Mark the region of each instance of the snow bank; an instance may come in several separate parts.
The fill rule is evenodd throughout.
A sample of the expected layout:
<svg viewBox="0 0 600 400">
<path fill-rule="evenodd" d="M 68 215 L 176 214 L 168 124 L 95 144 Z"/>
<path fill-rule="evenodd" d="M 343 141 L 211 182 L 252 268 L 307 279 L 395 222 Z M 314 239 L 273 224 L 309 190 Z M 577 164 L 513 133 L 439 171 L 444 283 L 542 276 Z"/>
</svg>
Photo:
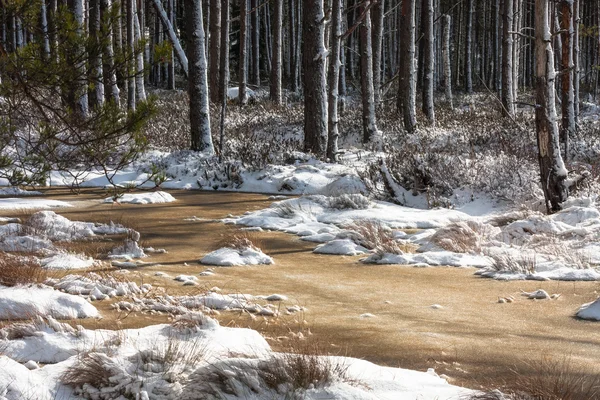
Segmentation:
<svg viewBox="0 0 600 400">
<path fill-rule="evenodd" d="M 36 209 L 57 208 L 61 208 L 72 207 L 72 205 L 66 202 L 57 200 L 39 199 L 30 199 L 8 198 L 0 199 L 0 210 L 29 210 Z"/>
<path fill-rule="evenodd" d="M 173 196 L 166 192 L 158 191 L 159 192 L 135 193 L 128 193 L 118 198 L 117 203 L 143 204 L 149 204 L 164 203 L 175 202 L 176 200 Z M 109 197 L 104 200 L 104 203 L 113 203 L 114 201 L 113 197 Z"/>
<path fill-rule="evenodd" d="M 59 319 L 69 319 L 99 317 L 98 310 L 84 299 L 70 294 L 57 291 L 50 287 L 43 285 L 38 286 L 20 286 L 10 287 L 0 286 L 0 319 L 18 319 L 29 318 L 36 315 L 49 316 Z"/>
<path fill-rule="evenodd" d="M 117 296 L 136 295 L 147 293 L 153 287 L 149 284 L 144 284 L 139 286 L 134 282 L 124 280 L 120 280 L 110 275 L 102 276 L 95 273 L 89 273 L 84 276 L 71 274 L 59 279 L 48 279 L 46 283 L 57 289 L 61 290 L 69 294 L 84 296 L 92 300 L 101 300 Z"/>
<path fill-rule="evenodd" d="M 5 188 L 0 188 L 0 196 L 42 196 L 43 194 L 42 192 L 36 191 L 25 190 L 18 187 L 7 187 Z"/>
<path fill-rule="evenodd" d="M 349 239 L 336 239 L 328 242 L 324 244 L 320 245 L 315 248 L 314 253 L 321 254 L 346 255 L 353 256 L 363 254 L 369 250 L 355 243 Z"/>
<path fill-rule="evenodd" d="M 374 254 L 360 261 L 365 263 L 386 264 L 412 265 L 419 266 L 442 266 L 465 267 L 488 267 L 492 264 L 492 260 L 488 257 L 461 253 L 455 253 L 447 251 L 438 251 L 436 252 L 428 252 L 420 254 L 413 254 L 409 253 L 401 254 Z"/>
<path fill-rule="evenodd" d="M 93 258 L 78 254 L 64 253 L 57 253 L 57 254 L 44 258 L 40 262 L 41 266 L 47 269 L 60 269 L 64 270 L 71 269 L 82 269 L 89 268 L 95 265 L 95 261 Z"/>
<path fill-rule="evenodd" d="M 591 320 L 600 321 L 600 297 L 598 299 L 592 302 L 582 305 L 576 314 L 577 317 L 584 319 Z"/>
<path fill-rule="evenodd" d="M 272 258 L 266 255 L 260 250 L 255 248 L 235 249 L 225 247 L 214 251 L 204 256 L 200 261 L 200 263 L 208 265 L 225 266 L 259 265 L 262 264 L 273 264 L 274 262 Z"/>
</svg>

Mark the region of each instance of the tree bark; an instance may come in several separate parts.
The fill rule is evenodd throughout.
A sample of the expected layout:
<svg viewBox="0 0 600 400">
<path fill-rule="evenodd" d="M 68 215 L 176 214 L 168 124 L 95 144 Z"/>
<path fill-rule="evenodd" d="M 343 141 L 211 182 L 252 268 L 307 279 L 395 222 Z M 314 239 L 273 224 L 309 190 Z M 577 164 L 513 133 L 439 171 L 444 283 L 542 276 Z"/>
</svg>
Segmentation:
<svg viewBox="0 0 600 400">
<path fill-rule="evenodd" d="M 252 12 L 250 17 L 252 30 L 252 38 L 251 42 L 252 48 L 252 74 L 250 79 L 251 83 L 258 87 L 260 86 L 260 35 L 259 12 L 259 0 L 251 0 L 251 8 Z"/>
<path fill-rule="evenodd" d="M 135 77 L 136 81 L 136 98 L 138 102 L 146 100 L 146 96 L 144 78 L 144 52 L 140 45 L 142 41 L 142 34 L 140 25 L 139 14 L 139 10 L 137 10 L 137 4 L 136 0 L 133 1 L 134 11 L 134 30 L 136 66 L 136 73 Z"/>
<path fill-rule="evenodd" d="M 444 40 L 442 49 L 443 65 L 443 76 L 445 93 L 446 99 L 449 104 L 450 108 L 453 109 L 452 81 L 451 71 L 450 52 L 450 34 L 451 16 L 447 14 L 443 16 L 443 40 Z"/>
<path fill-rule="evenodd" d="M 577 126 L 579 116 L 580 86 L 580 52 L 579 33 L 580 11 L 580 0 L 574 0 L 573 11 L 573 25 L 574 29 L 573 44 L 573 71 L 574 93 L 574 113 L 576 125 Z"/>
<path fill-rule="evenodd" d="M 536 125 L 541 183 L 545 198 L 547 211 L 551 213 L 561 210 L 561 204 L 568 198 L 568 189 L 566 185 L 567 172 L 560 153 L 559 135 L 555 105 L 555 83 L 556 75 L 554 67 L 554 56 L 551 44 L 551 37 L 548 19 L 548 0 L 535 0 L 535 31 L 536 43 L 535 47 L 536 57 Z"/>
<path fill-rule="evenodd" d="M 247 64 L 248 66 L 247 57 L 247 28 L 248 24 L 247 11 L 247 0 L 239 0 L 240 14 L 240 25 L 239 48 L 239 67 L 238 72 L 239 84 L 238 101 L 241 106 L 247 104 Z"/>
<path fill-rule="evenodd" d="M 230 13 L 230 0 L 221 0 L 221 42 L 220 46 L 221 50 L 220 59 L 219 88 L 218 99 L 220 103 L 226 101 L 227 97 L 229 77 L 229 50 L 230 44 L 229 35 L 230 21 L 229 17 Z"/>
<path fill-rule="evenodd" d="M 434 98 L 434 64 L 435 60 L 434 49 L 434 19 L 433 0 L 423 0 L 421 12 L 425 14 L 423 20 L 425 24 L 423 28 L 424 35 L 423 56 L 423 64 L 424 69 L 423 76 L 423 90 L 422 94 L 423 100 L 422 109 L 430 124 L 435 125 Z"/>
<path fill-rule="evenodd" d="M 209 74 L 210 78 L 209 85 L 210 98 L 212 102 L 219 103 L 220 68 L 221 44 L 221 0 L 210 0 L 209 6 L 210 10 L 209 31 Z"/>
<path fill-rule="evenodd" d="M 77 116 L 83 118 L 88 115 L 88 90 L 86 81 L 87 79 L 85 62 L 83 56 L 84 48 L 77 47 L 72 49 L 74 54 L 68 54 L 67 59 L 68 66 L 75 69 L 72 81 L 67 83 L 66 100 L 67 104 Z M 84 36 L 84 15 L 83 0 L 68 0 L 67 5 L 74 18 L 76 25 L 76 35 L 80 36 Z M 22 40 L 22 32 L 20 28 L 17 34 L 17 47 L 20 47 L 19 40 Z"/>
<path fill-rule="evenodd" d="M 168 17 L 162 5 L 159 0 L 152 0 L 156 11 L 163 25 L 166 30 L 170 40 L 174 48 L 175 52 L 182 67 L 184 73 L 187 78 L 188 75 L 188 60 L 186 55 L 181 47 L 180 42 Z"/>
<path fill-rule="evenodd" d="M 327 53 L 324 45 L 325 33 L 325 17 L 323 0 L 304 0 L 303 9 L 303 35 L 302 50 L 304 74 L 303 87 L 305 101 L 304 120 L 305 150 L 312 153 L 321 159 L 326 155 L 328 114 L 327 109 L 326 73 L 325 69 Z"/>
<path fill-rule="evenodd" d="M 381 100 L 381 89 L 382 63 L 383 58 L 382 56 L 384 20 L 385 0 L 378 0 L 372 8 L 372 37 L 373 59 L 373 81 L 375 105 L 378 106 Z"/>
<path fill-rule="evenodd" d="M 210 124 L 209 103 L 206 54 L 205 49 L 205 37 L 202 14 L 202 0 L 183 0 L 184 4 L 186 29 L 187 49 L 190 62 L 190 66 L 188 80 L 188 90 L 190 105 L 191 149 L 195 151 L 203 151 L 211 155 L 215 154 L 212 140 Z"/>
<path fill-rule="evenodd" d="M 502 94 L 503 116 L 514 116 L 515 110 L 515 106 L 513 86 L 513 35 L 511 31 L 513 24 L 513 0 L 504 0 L 503 19 L 503 37 L 502 60 Z"/>
<path fill-rule="evenodd" d="M 112 101 L 118 106 L 120 106 L 120 91 L 117 84 L 117 79 L 114 64 L 114 56 L 112 32 L 112 26 L 106 26 L 107 32 L 107 36 L 103 42 L 102 51 L 102 74 L 104 86 L 104 91 L 107 101 Z M 111 0 L 100 0 L 100 10 L 101 20 L 106 20 L 110 14 L 111 4 Z"/>
<path fill-rule="evenodd" d="M 576 128 L 574 106 L 574 97 L 573 74 L 574 65 L 573 60 L 573 37 L 574 33 L 573 26 L 573 0 L 562 0 L 560 4 L 562 12 L 562 58 L 563 71 L 562 72 L 562 111 L 561 140 L 564 147 L 564 160 L 567 161 L 569 156 L 569 137 L 575 134 Z"/>
<path fill-rule="evenodd" d="M 378 132 L 376 122 L 373 77 L 374 73 L 373 68 L 373 64 L 371 24 L 370 10 L 369 9 L 372 0 L 366 0 L 360 8 L 361 14 L 365 16 L 361 25 L 359 35 L 361 78 L 362 113 L 363 129 L 363 143 L 371 143 L 376 137 Z"/>
<path fill-rule="evenodd" d="M 401 66 L 398 99 L 398 104 L 402 110 L 403 115 L 404 129 L 409 133 L 414 133 L 417 127 L 416 114 L 416 99 L 415 84 L 416 76 L 414 63 L 415 49 L 415 0 L 403 0 L 401 11 L 401 40 L 400 44 L 401 62 Z"/>
<path fill-rule="evenodd" d="M 337 161 L 339 132 L 338 123 L 338 107 L 339 91 L 340 71 L 342 67 L 341 60 L 341 34 L 342 4 L 343 0 L 332 0 L 331 30 L 330 41 L 330 56 L 328 76 L 328 84 L 329 88 L 328 97 L 328 127 L 327 158 L 332 162 Z"/>
<path fill-rule="evenodd" d="M 102 52 L 100 40 L 101 35 L 100 26 L 100 7 L 99 0 L 89 0 L 89 27 L 90 47 L 88 53 L 89 66 L 88 73 L 91 86 L 88 94 L 89 98 L 89 103 L 91 108 L 102 106 L 104 99 L 104 88 L 102 72 Z M 46 47 L 46 39 L 44 39 L 44 47 Z M 48 56 L 50 48 L 48 41 Z"/>
<path fill-rule="evenodd" d="M 473 92 L 472 71 L 472 61 L 473 23 L 474 4 L 474 0 L 467 0 L 467 12 L 465 40 L 465 91 L 469 94 Z"/>
<path fill-rule="evenodd" d="M 271 21 L 272 33 L 272 55 L 271 64 L 270 87 L 270 98 L 275 104 L 280 105 L 282 102 L 282 35 L 283 13 L 283 0 L 274 0 L 274 11 L 273 20 Z"/>
<path fill-rule="evenodd" d="M 126 20 L 127 28 L 126 26 L 127 44 L 127 62 L 126 60 L 127 68 L 128 90 L 128 99 L 127 108 L 134 111 L 136 107 L 136 99 L 135 97 L 136 93 L 135 86 L 136 88 L 135 75 L 135 51 L 134 28 L 134 17 L 135 11 L 134 0 L 126 0 Z"/>
</svg>

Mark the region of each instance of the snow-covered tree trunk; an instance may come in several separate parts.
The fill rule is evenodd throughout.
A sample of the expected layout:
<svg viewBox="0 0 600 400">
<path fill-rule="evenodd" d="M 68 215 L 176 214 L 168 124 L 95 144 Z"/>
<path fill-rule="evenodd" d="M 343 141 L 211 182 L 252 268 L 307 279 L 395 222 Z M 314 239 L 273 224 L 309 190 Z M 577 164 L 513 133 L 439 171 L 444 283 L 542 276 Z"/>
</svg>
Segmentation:
<svg viewBox="0 0 600 400">
<path fill-rule="evenodd" d="M 186 55 L 182 48 L 179 40 L 169 19 L 167 14 L 162 6 L 160 0 L 152 0 L 155 9 L 170 40 L 172 44 L 179 62 L 181 65 L 185 76 L 188 76 L 188 60 Z"/>
<path fill-rule="evenodd" d="M 513 86 L 513 35 L 512 31 L 513 21 L 513 0 L 504 0 L 503 19 L 503 37 L 502 60 L 502 95 L 503 115 L 508 116 L 513 116 L 515 112 L 515 104 Z"/>
<path fill-rule="evenodd" d="M 185 22 L 186 29 L 187 47 L 190 62 L 188 80 L 188 90 L 190 106 L 191 144 L 191 149 L 197 151 L 203 151 L 209 154 L 214 154 L 214 149 L 211 135 L 207 70 L 207 63 L 205 49 L 205 36 L 203 24 L 202 9 L 202 1 L 198 0 L 184 0 Z"/>
<path fill-rule="evenodd" d="M 442 49 L 443 67 L 443 76 L 445 93 L 446 99 L 449 104 L 451 109 L 453 109 L 452 81 L 451 67 L 450 54 L 450 38 L 451 16 L 447 14 L 443 16 L 443 45 Z"/>
<path fill-rule="evenodd" d="M 424 37 L 423 56 L 423 65 L 424 69 L 423 78 L 423 89 L 422 96 L 423 98 L 422 109 L 430 124 L 435 124 L 434 99 L 434 64 L 435 60 L 434 47 L 434 19 L 433 0 L 423 0 L 421 12 L 425 14 L 423 20 L 425 24 L 423 28 Z"/>
<path fill-rule="evenodd" d="M 562 62 L 563 68 L 561 80 L 562 86 L 562 111 L 561 140 L 564 147 L 564 158 L 567 162 L 569 155 L 569 137 L 575 134 L 576 128 L 574 106 L 574 97 L 573 74 L 574 65 L 573 60 L 573 37 L 574 33 L 573 26 L 573 0 L 562 0 L 560 4 L 562 12 L 562 24 L 561 29 L 563 38 L 562 57 Z"/>
<path fill-rule="evenodd" d="M 401 35 L 400 48 L 401 58 L 399 90 L 398 97 L 398 104 L 402 111 L 403 115 L 404 129 L 409 133 L 414 133 L 417 127 L 416 114 L 416 89 L 415 87 L 416 75 L 414 63 L 415 49 L 415 0 L 403 0 L 401 8 L 401 22 L 400 20 Z"/>
<path fill-rule="evenodd" d="M 88 51 L 89 59 L 89 65 L 88 74 L 91 85 L 89 93 L 89 103 L 91 107 L 103 106 L 104 98 L 104 90 L 102 64 L 102 57 L 101 44 L 99 38 L 101 37 L 100 24 L 100 7 L 99 0 L 89 0 L 89 27 L 90 47 Z M 49 42 L 48 44 L 48 52 L 49 50 Z"/>
<path fill-rule="evenodd" d="M 535 33 L 536 41 L 535 45 L 536 61 L 536 105 L 535 112 L 541 183 L 544 194 L 548 212 L 555 212 L 561 210 L 561 204 L 568 198 L 568 188 L 566 184 L 567 172 L 560 151 L 559 133 L 555 105 L 555 85 L 556 73 L 554 67 L 554 56 L 551 43 L 552 39 L 548 19 L 548 0 L 535 0 Z"/>
<path fill-rule="evenodd" d="M 360 27 L 359 36 L 361 83 L 362 111 L 363 133 L 363 143 L 369 143 L 375 139 L 377 134 L 373 78 L 374 73 L 373 68 L 372 42 L 370 9 L 372 0 L 368 0 L 363 2 L 359 12 L 364 18 Z"/>
<path fill-rule="evenodd" d="M 381 99 L 381 78 L 383 57 L 382 56 L 384 24 L 385 6 L 385 0 L 376 0 L 375 4 L 372 8 L 372 37 L 373 59 L 373 81 L 375 105 L 379 106 Z"/>
<path fill-rule="evenodd" d="M 311 152 L 320 158 L 325 157 L 327 142 L 327 123 L 328 119 L 326 77 L 326 63 L 327 53 L 324 42 L 325 38 L 325 23 L 324 4 L 323 0 L 303 0 L 303 35 L 302 50 L 304 74 L 303 87 L 305 101 L 304 116 L 304 147 L 307 152 Z"/>
<path fill-rule="evenodd" d="M 229 77 L 229 52 L 230 42 L 229 38 L 230 18 L 230 0 L 221 0 L 221 40 L 220 49 L 221 47 L 219 74 L 219 89 L 218 98 L 220 103 L 226 101 L 227 97 Z"/>
<path fill-rule="evenodd" d="M 274 0 L 274 12 L 272 24 L 272 56 L 270 82 L 270 99 L 276 104 L 281 104 L 282 100 L 282 35 L 283 13 L 283 0 Z"/>
<path fill-rule="evenodd" d="M 134 0 L 134 33 L 136 56 L 136 93 L 137 101 L 146 101 L 146 96 L 144 78 L 144 53 L 140 45 L 142 38 L 142 34 L 140 25 L 139 12 L 136 7 L 136 1 Z"/>
<path fill-rule="evenodd" d="M 127 53 L 128 55 L 127 60 L 128 96 L 127 108 L 134 111 L 136 107 L 136 99 L 135 97 L 136 93 L 135 86 L 136 88 L 135 75 L 135 51 L 134 24 L 135 6 L 134 4 L 135 0 L 126 0 L 126 4 L 127 8 L 126 13 L 126 17 Z"/>
<path fill-rule="evenodd" d="M 238 74 L 239 84 L 238 101 L 241 106 L 247 104 L 247 67 L 248 63 L 247 59 L 247 47 L 248 39 L 247 34 L 248 30 L 247 5 L 248 4 L 247 0 L 239 0 L 240 14 L 240 24 L 239 47 L 239 63 Z"/>
<path fill-rule="evenodd" d="M 221 43 L 221 0 L 210 0 L 209 5 L 210 10 L 209 19 L 209 53 L 209 73 L 210 79 L 209 83 L 210 91 L 210 98 L 213 103 L 218 103 L 219 99 L 220 69 Z"/>
<path fill-rule="evenodd" d="M 328 128 L 327 157 L 331 162 L 336 161 L 338 156 L 338 148 L 339 130 L 338 125 L 339 121 L 338 116 L 338 109 L 339 89 L 341 62 L 341 34 L 342 4 L 343 0 L 332 0 L 331 28 L 330 41 L 330 58 L 328 66 L 328 84 L 329 88 L 328 97 Z"/>
<path fill-rule="evenodd" d="M 171 90 L 175 90 L 175 67 L 174 52 L 175 51 L 171 50 L 166 66 L 167 70 L 167 89 Z M 175 9 L 174 11 L 175 4 L 175 0 L 167 0 L 167 5 L 168 7 L 167 11 L 169 19 L 171 23 L 175 30 Z M 137 81 L 136 86 L 137 88 Z"/>
<path fill-rule="evenodd" d="M 47 6 L 46 4 L 47 0 L 42 0 L 41 3 L 40 17 L 41 23 L 42 37 L 43 47 L 42 45 L 44 57 L 47 59 L 50 57 L 50 44 L 48 30 Z M 96 9 L 97 7 L 97 0 L 90 0 L 90 8 L 92 1 L 96 1 Z M 4 40 L 3 43 L 4 46 Z"/>
<path fill-rule="evenodd" d="M 472 64 L 473 24 L 474 0 L 467 0 L 467 12 L 465 40 L 465 72 L 464 70 L 465 78 L 465 89 L 466 93 L 472 93 L 473 89 L 472 72 Z"/>
<path fill-rule="evenodd" d="M 117 82 L 116 72 L 114 66 L 114 58 L 112 26 L 110 25 L 106 27 L 106 34 L 107 36 L 102 43 L 102 75 L 106 100 L 114 102 L 118 106 L 120 106 L 120 91 Z M 111 0 L 100 0 L 100 12 L 101 20 L 108 20 L 111 8 Z"/>
</svg>

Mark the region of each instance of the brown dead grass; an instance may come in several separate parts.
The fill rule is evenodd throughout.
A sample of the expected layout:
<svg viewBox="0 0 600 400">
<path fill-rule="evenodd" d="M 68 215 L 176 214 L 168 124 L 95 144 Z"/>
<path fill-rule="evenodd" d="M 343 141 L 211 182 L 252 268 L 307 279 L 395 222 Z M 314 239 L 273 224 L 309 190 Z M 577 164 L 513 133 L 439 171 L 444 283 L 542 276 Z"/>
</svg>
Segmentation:
<svg viewBox="0 0 600 400">
<path fill-rule="evenodd" d="M 43 283 L 48 277 L 48 271 L 32 260 L 23 255 L 11 254 L 0 252 L 0 285 L 9 286 L 13 286 L 21 284 Z"/>
<path fill-rule="evenodd" d="M 414 253 L 415 247 L 407 244 L 401 243 L 394 238 L 392 229 L 384 225 L 378 221 L 366 220 L 359 220 L 349 224 L 345 228 L 350 231 L 349 235 L 355 242 L 368 249 L 373 250 L 379 254 L 383 254 L 388 253 L 393 254 Z"/>
</svg>

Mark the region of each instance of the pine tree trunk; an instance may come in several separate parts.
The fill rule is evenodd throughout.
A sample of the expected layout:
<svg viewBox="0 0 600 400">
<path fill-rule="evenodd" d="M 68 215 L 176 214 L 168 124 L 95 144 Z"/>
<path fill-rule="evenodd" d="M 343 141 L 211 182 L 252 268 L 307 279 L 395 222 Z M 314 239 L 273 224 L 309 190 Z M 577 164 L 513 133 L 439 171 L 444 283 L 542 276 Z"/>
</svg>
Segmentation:
<svg viewBox="0 0 600 400">
<path fill-rule="evenodd" d="M 213 103 L 219 103 L 220 70 L 221 42 L 221 0 L 210 0 L 209 9 L 210 7 L 209 33 L 209 68 L 208 75 L 210 76 L 209 85 L 210 98 Z"/>
<path fill-rule="evenodd" d="M 130 110 L 135 110 L 136 106 L 136 100 L 135 96 L 136 92 L 135 71 L 135 60 L 133 55 L 135 54 L 134 27 L 134 0 L 126 0 L 126 4 L 127 8 L 126 13 L 126 21 L 127 25 L 126 29 L 127 41 L 127 67 L 128 89 L 128 99 L 127 108 Z"/>
<path fill-rule="evenodd" d="M 112 26 L 107 26 L 107 36 L 103 42 L 102 51 L 102 60 L 104 91 L 107 101 L 113 101 L 119 108 L 120 104 L 120 91 L 117 84 L 117 79 L 114 64 L 114 55 L 112 35 Z M 107 20 L 111 7 L 111 0 L 100 0 L 100 12 L 101 20 Z"/>
<path fill-rule="evenodd" d="M 577 124 L 579 116 L 580 88 L 580 52 L 579 33 L 580 11 L 580 0 L 574 0 L 573 13 L 573 25 L 574 29 L 573 44 L 573 64 L 574 100 L 574 113 L 576 124 Z"/>
<path fill-rule="evenodd" d="M 513 45 L 513 34 L 510 32 L 513 25 L 513 0 L 504 0 L 503 19 L 503 37 L 502 60 L 502 95 L 503 115 L 508 116 L 513 116 L 515 112 L 515 102 L 513 97 L 514 93 L 513 88 L 513 53 L 512 49 Z"/>
<path fill-rule="evenodd" d="M 535 0 L 535 13 L 536 17 L 535 24 L 536 48 L 536 105 L 535 112 L 541 183 L 545 198 L 547 209 L 549 213 L 561 210 L 561 204 L 568 198 L 568 189 L 566 185 L 567 172 L 560 153 L 559 133 L 557 123 L 557 117 L 555 107 L 555 85 L 556 73 L 554 67 L 554 56 L 551 44 L 551 37 L 548 19 L 548 0 Z"/>
<path fill-rule="evenodd" d="M 48 30 L 48 23 L 47 0 L 41 0 L 41 9 L 40 14 L 42 34 L 43 50 L 43 55 L 44 59 L 50 59 L 50 44 Z M 90 8 L 92 8 L 92 2 L 95 2 L 96 13 L 99 13 L 98 5 L 97 0 L 90 0 Z M 2 42 L 3 46 L 5 45 L 4 39 Z"/>
<path fill-rule="evenodd" d="M 241 106 L 247 104 L 247 47 L 248 40 L 247 35 L 248 18 L 247 17 L 247 0 L 239 0 L 240 14 L 240 25 L 239 48 L 239 67 L 238 72 L 239 84 L 238 101 Z"/>
<path fill-rule="evenodd" d="M 135 77 L 136 83 L 136 97 L 137 101 L 145 101 L 146 97 L 144 77 L 144 54 L 143 50 L 140 46 L 142 39 L 142 34 L 140 24 L 139 15 L 139 11 L 136 6 L 136 0 L 134 0 L 133 3 L 135 13 L 133 17 L 134 19 L 134 30 L 136 66 L 136 73 Z"/>
<path fill-rule="evenodd" d="M 88 89 L 85 81 L 87 80 L 86 67 L 84 59 L 84 53 L 85 49 L 81 48 L 69 49 L 71 50 L 67 56 L 67 62 L 69 66 L 75 68 L 74 80 L 67 83 L 66 98 L 67 105 L 72 109 L 76 116 L 83 118 L 88 115 Z M 68 0 L 67 5 L 70 12 L 72 13 L 76 27 L 75 33 L 79 36 L 84 36 L 84 15 L 83 0 Z M 20 47 L 19 39 L 22 45 L 22 32 L 19 27 L 17 34 L 17 47 Z"/>
<path fill-rule="evenodd" d="M 312 153 L 321 159 L 326 155 L 328 114 L 327 110 L 326 65 L 326 51 L 324 43 L 325 35 L 325 20 L 323 0 L 303 0 L 303 35 L 302 50 L 304 74 L 303 87 L 305 101 L 304 120 L 305 150 Z"/>
<path fill-rule="evenodd" d="M 175 90 L 175 67 L 174 52 L 175 51 L 171 50 L 168 60 L 167 65 L 167 89 L 171 90 Z M 171 24 L 175 30 L 175 19 L 174 0 L 167 0 L 168 11 L 167 11 L 169 20 Z M 137 81 L 136 84 L 137 87 Z"/>
<path fill-rule="evenodd" d="M 211 155 L 214 154 L 214 150 L 211 133 L 210 122 L 206 55 L 205 50 L 205 37 L 202 14 L 202 1 L 198 0 L 183 0 L 184 4 L 187 46 L 187 52 L 190 61 L 188 79 L 188 90 L 190 105 L 191 149 L 195 151 L 203 151 Z"/>
<path fill-rule="evenodd" d="M 340 80 L 340 70 L 342 69 L 341 58 L 341 36 L 342 4 L 343 0 L 332 0 L 331 28 L 330 41 L 330 58 L 328 66 L 328 84 L 329 88 L 328 97 L 328 130 L 327 153 L 327 158 L 332 162 L 336 161 L 338 156 L 338 148 L 339 130 L 338 125 L 339 121 L 338 116 L 339 84 Z"/>
<path fill-rule="evenodd" d="M 561 80 L 562 80 L 562 112 L 561 141 L 564 147 L 564 159 L 566 163 L 569 156 L 569 137 L 574 135 L 576 131 L 575 115 L 574 110 L 574 97 L 573 74 L 574 65 L 573 62 L 573 37 L 574 33 L 572 24 L 573 20 L 573 0 L 562 0 L 560 4 L 562 12 L 562 23 L 561 30 L 563 31 L 562 36 L 563 45 L 562 50 L 562 62 L 563 68 Z"/>
<path fill-rule="evenodd" d="M 423 27 L 424 36 L 423 39 L 424 46 L 423 47 L 424 54 L 423 55 L 424 70 L 423 75 L 423 90 L 422 94 L 423 100 L 422 109 L 430 124 L 435 125 L 434 98 L 434 64 L 435 60 L 434 49 L 434 29 L 433 0 L 423 0 L 421 12 L 426 16 L 422 19 L 425 23 Z"/>
<path fill-rule="evenodd" d="M 443 47 L 442 47 L 444 86 L 446 99 L 449 104 L 451 109 L 453 109 L 452 82 L 451 66 L 450 55 L 450 38 L 451 16 L 447 14 L 443 16 Z"/>
<path fill-rule="evenodd" d="M 404 129 L 409 133 L 414 133 L 417 127 L 416 114 L 416 96 L 415 87 L 416 75 L 414 62 L 415 52 L 415 0 L 403 0 L 401 10 L 401 43 L 400 41 L 401 65 L 398 99 L 398 103 L 401 107 L 403 114 Z"/>
<path fill-rule="evenodd" d="M 88 72 L 91 85 L 88 95 L 89 97 L 89 103 L 91 108 L 102 106 L 104 99 L 104 89 L 102 73 L 102 52 L 100 40 L 101 35 L 100 28 L 100 7 L 99 0 L 89 0 L 89 27 L 90 47 L 88 51 L 89 67 Z M 48 43 L 48 55 L 49 53 L 49 41 Z M 46 39 L 45 44 L 46 47 Z"/>
<path fill-rule="evenodd" d="M 361 7 L 361 15 L 364 15 L 364 19 L 361 25 L 359 35 L 361 78 L 362 113 L 363 127 L 363 143 L 370 143 L 376 138 L 377 130 L 375 107 L 373 77 L 374 73 L 373 68 L 373 64 L 371 24 L 371 20 L 369 7 L 372 0 L 364 1 Z"/>
<path fill-rule="evenodd" d="M 474 0 L 467 0 L 467 16 L 466 23 L 465 46 L 465 89 L 466 93 L 472 93 L 473 89 L 472 74 L 472 60 L 473 24 Z"/>
<path fill-rule="evenodd" d="M 230 0 L 221 0 L 221 45 L 219 83 L 219 90 L 218 97 L 219 103 L 226 101 L 227 97 L 229 77 L 229 50 L 230 44 L 229 35 L 230 21 L 229 17 L 230 13 Z"/>
<path fill-rule="evenodd" d="M 297 63 L 298 55 L 296 48 L 297 27 L 296 20 L 296 6 L 294 0 L 289 0 L 288 5 L 288 16 L 289 22 L 290 42 L 290 83 L 289 87 L 292 92 L 295 93 L 298 91 L 298 61 Z"/>
<path fill-rule="evenodd" d="M 252 38 L 251 42 L 252 46 L 252 67 L 251 69 L 252 73 L 250 81 L 252 84 L 258 87 L 260 86 L 260 35 L 259 12 L 259 0 L 251 0 L 251 8 L 252 12 L 250 17 L 252 30 Z"/>
<path fill-rule="evenodd" d="M 162 6 L 160 0 L 152 0 L 157 14 L 161 21 L 172 44 L 174 49 L 182 68 L 186 77 L 188 74 L 188 61 L 187 57 L 182 48 L 179 40 L 169 19 L 167 14 Z"/>
<path fill-rule="evenodd" d="M 270 88 L 270 98 L 275 104 L 280 105 L 282 101 L 282 36 L 283 14 L 283 0 L 274 0 L 274 10 L 273 21 L 271 21 L 272 33 L 272 58 L 271 65 Z"/>
<path fill-rule="evenodd" d="M 382 55 L 383 39 L 385 0 L 377 0 L 371 11 L 372 15 L 372 36 L 373 58 L 373 81 L 375 105 L 379 106 L 381 99 L 381 90 L 382 62 L 383 58 Z"/>
</svg>

